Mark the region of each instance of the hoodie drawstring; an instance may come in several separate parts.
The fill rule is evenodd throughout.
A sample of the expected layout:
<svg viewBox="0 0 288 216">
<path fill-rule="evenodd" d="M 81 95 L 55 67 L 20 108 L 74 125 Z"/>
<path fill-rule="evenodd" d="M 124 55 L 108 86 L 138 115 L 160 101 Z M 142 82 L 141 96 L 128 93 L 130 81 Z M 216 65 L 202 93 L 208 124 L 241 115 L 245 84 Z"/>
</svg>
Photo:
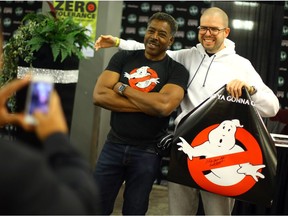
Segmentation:
<svg viewBox="0 0 288 216">
<path fill-rule="evenodd" d="M 191 84 L 198 72 L 200 68 L 200 67 L 202 64 L 206 56 L 205 53 L 195 73 L 190 82 L 188 83 L 187 88 L 188 90 L 188 88 Z"/>
<path fill-rule="evenodd" d="M 205 87 L 206 81 L 208 74 L 209 71 L 212 63 L 214 59 L 216 56 L 217 55 L 213 55 L 213 57 L 206 72 L 205 78 L 203 83 L 202 87 Z M 203 57 L 203 59 L 204 59 L 204 58 Z M 201 61 L 201 63 L 202 63 L 202 62 Z M 194 78 L 194 77 L 193 76 L 193 78 Z"/>
</svg>

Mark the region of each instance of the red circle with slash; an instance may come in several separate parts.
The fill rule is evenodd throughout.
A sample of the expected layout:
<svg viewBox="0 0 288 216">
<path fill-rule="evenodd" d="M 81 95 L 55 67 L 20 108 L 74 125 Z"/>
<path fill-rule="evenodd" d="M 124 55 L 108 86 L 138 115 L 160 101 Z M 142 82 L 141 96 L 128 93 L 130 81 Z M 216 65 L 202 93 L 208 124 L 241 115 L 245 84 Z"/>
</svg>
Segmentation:
<svg viewBox="0 0 288 216">
<path fill-rule="evenodd" d="M 246 147 L 246 151 L 242 152 L 208 158 L 200 159 L 200 157 L 196 157 L 191 160 L 187 159 L 189 172 L 194 181 L 202 188 L 208 191 L 226 196 L 236 196 L 242 194 L 246 192 L 254 186 L 256 182 L 251 176 L 245 176 L 241 181 L 234 185 L 226 186 L 218 185 L 208 180 L 205 176 L 204 172 L 212 169 L 245 163 L 250 163 L 256 165 L 263 164 L 262 152 L 259 145 L 257 141 L 248 131 L 243 128 L 237 128 L 235 135 L 235 139 Z M 208 127 L 201 131 L 194 139 L 191 144 L 192 148 L 202 144 L 208 140 L 208 136 L 209 132 L 219 126 L 219 123 Z M 211 165 L 207 160 L 211 161 L 212 160 L 220 162 L 218 163 L 214 163 Z M 258 170 L 261 172 L 261 169 Z"/>
<path fill-rule="evenodd" d="M 158 75 L 153 69 L 149 68 L 148 67 L 147 72 L 148 72 L 146 76 L 135 78 L 129 79 L 129 83 L 132 88 L 139 90 L 143 92 L 149 92 L 153 90 L 156 85 L 156 83 L 152 82 L 151 81 L 150 85 L 145 88 L 139 88 L 137 85 L 137 83 L 141 82 L 145 82 L 151 80 L 149 79 L 158 78 Z M 140 68 L 136 68 L 130 72 L 130 75 L 132 75 L 137 72 L 137 70 Z"/>
</svg>

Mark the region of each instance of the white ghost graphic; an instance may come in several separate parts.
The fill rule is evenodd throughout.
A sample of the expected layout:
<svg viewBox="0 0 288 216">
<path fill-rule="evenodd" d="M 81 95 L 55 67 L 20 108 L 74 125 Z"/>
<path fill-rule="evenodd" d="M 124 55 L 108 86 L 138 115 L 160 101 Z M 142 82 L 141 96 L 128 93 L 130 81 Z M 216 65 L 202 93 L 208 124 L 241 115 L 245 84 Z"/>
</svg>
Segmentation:
<svg viewBox="0 0 288 216">
<path fill-rule="evenodd" d="M 126 72 L 124 73 L 124 77 L 128 78 L 129 80 L 132 79 L 139 78 L 143 78 L 143 77 L 151 75 L 152 74 L 148 72 L 149 66 L 142 66 L 142 67 L 137 69 L 135 73 L 131 74 L 130 74 Z M 137 83 L 136 86 L 139 88 L 145 88 L 151 85 L 151 83 L 155 83 L 155 84 L 159 83 L 159 78 L 153 78 L 143 81 Z"/>
<path fill-rule="evenodd" d="M 205 156 L 207 158 L 236 153 L 245 151 L 244 149 L 236 144 L 235 134 L 238 127 L 243 127 L 238 119 L 232 120 L 226 120 L 222 122 L 219 126 L 211 131 L 208 136 L 208 140 L 202 144 L 195 147 L 193 147 L 184 139 L 180 137 L 181 142 L 177 143 L 179 147 L 178 150 L 183 152 L 188 155 L 189 159 L 191 160 L 195 157 Z M 205 177 L 212 182 L 218 185 L 224 186 L 228 186 L 233 185 L 238 183 L 247 175 L 252 176 L 255 181 L 259 181 L 257 177 L 263 178 L 266 177 L 257 170 L 265 167 L 265 165 L 253 165 L 249 163 L 245 163 L 243 164 L 234 165 L 213 169 L 212 169 L 210 173 L 206 174 Z"/>
</svg>

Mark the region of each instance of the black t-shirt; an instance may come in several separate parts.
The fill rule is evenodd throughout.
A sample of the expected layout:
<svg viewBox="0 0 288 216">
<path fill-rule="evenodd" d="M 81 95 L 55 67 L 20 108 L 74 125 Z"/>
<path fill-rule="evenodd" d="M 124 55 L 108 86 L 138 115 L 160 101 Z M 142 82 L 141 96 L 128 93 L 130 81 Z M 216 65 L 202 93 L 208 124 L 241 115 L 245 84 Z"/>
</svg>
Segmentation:
<svg viewBox="0 0 288 216">
<path fill-rule="evenodd" d="M 159 61 L 152 61 L 146 58 L 144 54 L 144 50 L 130 51 L 124 50 L 116 53 L 111 59 L 106 69 L 120 73 L 120 82 L 127 84 L 131 87 L 140 91 L 147 92 L 159 92 L 165 84 L 169 83 L 179 85 L 186 91 L 187 83 L 189 76 L 189 74 L 185 67 L 171 59 L 168 55 L 163 59 Z M 144 113 L 112 112 L 110 124 L 112 129 L 108 135 L 108 139 L 114 142 L 135 145 L 152 145 L 158 141 L 159 139 L 165 132 L 168 127 L 170 117 L 157 117 L 148 115 Z"/>
</svg>

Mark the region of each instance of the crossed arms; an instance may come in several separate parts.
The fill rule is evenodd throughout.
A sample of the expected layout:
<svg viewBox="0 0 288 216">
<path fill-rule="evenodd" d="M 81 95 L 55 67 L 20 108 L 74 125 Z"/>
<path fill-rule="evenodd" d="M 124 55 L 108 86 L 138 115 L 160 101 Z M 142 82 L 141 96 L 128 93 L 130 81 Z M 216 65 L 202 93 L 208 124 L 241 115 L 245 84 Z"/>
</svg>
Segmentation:
<svg viewBox="0 0 288 216">
<path fill-rule="evenodd" d="M 120 75 L 119 73 L 107 70 L 105 70 L 99 77 L 95 86 L 93 94 L 93 103 L 106 109 L 117 112 L 142 112 L 148 115 L 161 117 L 168 116 L 177 108 L 184 96 L 184 92 L 183 88 L 175 84 L 168 84 L 164 85 L 162 89 L 158 92 L 152 92 L 148 93 L 139 91 L 128 86 L 124 91 L 124 95 L 120 95 L 118 92 L 118 88 L 121 84 L 119 81 Z"/>
</svg>

